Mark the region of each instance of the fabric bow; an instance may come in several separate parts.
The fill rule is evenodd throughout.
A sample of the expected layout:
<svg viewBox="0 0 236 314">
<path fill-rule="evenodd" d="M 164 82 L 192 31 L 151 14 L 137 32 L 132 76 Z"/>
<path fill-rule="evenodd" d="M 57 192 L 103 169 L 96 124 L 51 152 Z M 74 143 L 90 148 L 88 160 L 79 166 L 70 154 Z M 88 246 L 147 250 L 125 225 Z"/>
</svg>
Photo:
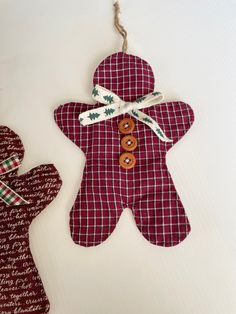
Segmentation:
<svg viewBox="0 0 236 314">
<path fill-rule="evenodd" d="M 161 128 L 156 121 L 149 116 L 143 112 L 138 109 L 146 108 L 155 105 L 159 104 L 164 98 L 162 93 L 158 92 L 153 92 L 137 99 L 136 101 L 132 102 L 126 102 L 122 100 L 119 96 L 105 88 L 96 84 L 92 92 L 92 97 L 97 101 L 101 103 L 106 104 L 106 106 L 101 107 L 84 112 L 79 115 L 79 120 L 82 125 L 88 125 L 107 120 L 118 116 L 122 114 L 128 113 L 133 117 L 149 126 L 154 132 L 158 137 L 158 138 L 164 142 L 172 142 L 172 140 L 167 137 Z"/>
<path fill-rule="evenodd" d="M 0 199 L 1 199 L 8 205 L 15 206 L 29 204 L 29 202 L 25 200 L 2 181 L 0 179 Z M 1 162 L 0 163 L 0 176 L 10 172 L 20 167 L 21 163 L 17 155 L 14 155 Z"/>
</svg>

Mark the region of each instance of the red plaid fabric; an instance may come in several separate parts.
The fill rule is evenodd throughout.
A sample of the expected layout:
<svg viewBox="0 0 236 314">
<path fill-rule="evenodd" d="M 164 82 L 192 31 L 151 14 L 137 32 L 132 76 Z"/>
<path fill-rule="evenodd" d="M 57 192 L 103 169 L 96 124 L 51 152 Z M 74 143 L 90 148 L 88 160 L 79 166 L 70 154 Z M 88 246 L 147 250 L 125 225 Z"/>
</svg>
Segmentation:
<svg viewBox="0 0 236 314">
<path fill-rule="evenodd" d="M 34 168 L 28 172 L 18 176 L 17 169 L 23 158 L 24 153 L 24 149 L 20 139 L 13 131 L 4 126 L 0 126 L 0 160 L 8 160 L 0 170 L 1 175 L 0 178 L 16 192 L 29 201 L 29 204 L 20 204 L 16 206 L 13 204 L 6 205 L 0 198 L 0 250 L 1 254 L 0 263 L 0 314 L 14 313 L 37 314 L 46 314 L 49 310 L 49 303 L 31 253 L 29 242 L 29 227 L 33 219 L 56 197 L 61 185 L 61 181 L 58 172 L 52 164 L 41 165 Z M 20 159 L 14 159 L 16 155 Z M 12 166 L 13 168 L 9 171 Z"/>
<path fill-rule="evenodd" d="M 125 171 L 119 164 L 119 157 L 123 151 L 120 142 L 122 135 L 118 129 L 119 120 L 130 116 L 127 114 L 94 124 L 83 127 L 78 120 L 79 114 L 90 109 L 103 105 L 101 104 L 89 105 L 81 103 L 69 103 L 61 106 L 55 110 L 55 120 L 64 134 L 83 150 L 86 156 L 86 163 L 80 189 L 70 214 L 70 224 L 71 234 L 74 242 L 83 246 L 95 246 L 107 239 L 114 229 L 124 208 L 130 208 L 133 213 L 137 226 L 145 238 L 153 244 L 163 246 L 173 246 L 184 240 L 190 230 L 190 226 L 180 199 L 177 193 L 166 165 L 166 153 L 188 130 L 193 123 L 194 115 L 190 106 L 180 101 L 174 101 L 143 109 L 143 111 L 157 121 L 167 136 L 172 139 L 174 143 L 165 143 L 159 140 L 155 134 L 147 125 L 135 120 L 136 125 L 132 135 L 138 139 L 138 147 L 134 152 L 137 162 L 134 168 Z M 107 57 L 96 69 L 93 80 L 94 85 L 98 84 L 112 91 L 125 101 L 132 101 L 154 90 L 154 77 L 151 67 L 139 57 L 120 52 Z"/>
</svg>

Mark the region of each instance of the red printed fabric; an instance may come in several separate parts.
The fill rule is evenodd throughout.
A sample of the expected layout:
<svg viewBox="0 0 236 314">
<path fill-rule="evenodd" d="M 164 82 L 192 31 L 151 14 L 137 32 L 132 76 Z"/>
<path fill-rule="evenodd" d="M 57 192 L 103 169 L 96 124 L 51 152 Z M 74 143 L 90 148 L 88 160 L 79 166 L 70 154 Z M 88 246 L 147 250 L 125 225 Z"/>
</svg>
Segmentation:
<svg viewBox="0 0 236 314">
<path fill-rule="evenodd" d="M 119 157 L 124 151 L 119 143 L 123 135 L 119 132 L 118 123 L 125 117 L 130 117 L 129 113 L 108 120 L 85 126 L 81 125 L 78 119 L 79 114 L 93 108 L 105 105 L 99 103 L 92 105 L 72 102 L 59 106 L 55 111 L 55 119 L 62 132 L 79 147 L 83 150 L 86 156 L 86 161 L 81 186 L 74 204 L 70 213 L 70 224 L 71 234 L 74 242 L 83 246 L 95 246 L 107 239 L 114 229 L 124 208 L 130 208 L 133 213 L 137 226 L 144 237 L 153 244 L 163 246 L 173 246 L 184 240 L 190 231 L 190 225 L 183 206 L 174 186 L 173 182 L 166 165 L 166 153 L 190 128 L 194 120 L 193 111 L 189 105 L 180 101 L 173 101 L 143 109 L 143 111 L 157 121 L 167 137 L 172 139 L 173 143 L 166 143 L 160 140 L 148 126 L 132 117 L 135 123 L 135 128 L 132 134 L 138 141 L 138 146 L 133 152 L 137 161 L 134 168 L 125 171 L 119 164 Z M 138 98 L 154 91 L 154 77 L 152 69 L 148 63 L 136 56 L 120 52 L 107 57 L 96 69 L 93 80 L 94 85 L 98 84 L 112 91 L 125 101 L 134 101 Z"/>
<path fill-rule="evenodd" d="M 0 198 L 0 314 L 24 313 L 33 314 L 43 314 L 49 312 L 49 302 L 43 288 L 43 285 L 41 281 L 30 251 L 29 242 L 29 227 L 33 219 L 56 197 L 61 186 L 61 180 L 55 167 L 51 164 L 46 164 L 34 168 L 25 174 L 18 176 L 17 169 L 0 176 L 0 180 L 6 184 L 13 190 L 30 203 L 18 206 L 6 205 Z M 13 131 L 4 126 L 0 126 L 0 162 L 16 154 L 22 162 L 24 153 L 24 149 L 20 139 Z"/>
</svg>

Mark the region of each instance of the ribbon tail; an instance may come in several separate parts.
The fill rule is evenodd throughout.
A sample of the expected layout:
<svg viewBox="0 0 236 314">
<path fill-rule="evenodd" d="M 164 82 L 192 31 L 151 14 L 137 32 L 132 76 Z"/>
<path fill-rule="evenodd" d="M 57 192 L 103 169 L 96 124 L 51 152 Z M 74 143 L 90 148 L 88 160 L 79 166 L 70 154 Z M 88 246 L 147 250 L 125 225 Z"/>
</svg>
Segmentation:
<svg viewBox="0 0 236 314">
<path fill-rule="evenodd" d="M 120 107 L 120 103 L 115 103 L 113 104 L 107 105 L 93 109 L 89 110 L 84 112 L 79 115 L 79 120 L 80 122 L 83 126 L 92 124 L 107 120 L 118 116 L 121 114 Z"/>
<path fill-rule="evenodd" d="M 21 205 L 29 204 L 30 203 L 23 198 L 17 193 L 8 186 L 2 181 L 0 179 L 0 199 L 8 205 L 14 206 Z M 3 175 L 19 168 L 21 163 L 20 158 L 16 155 L 14 155 L 1 162 L 0 163 L 0 175 Z"/>
<path fill-rule="evenodd" d="M 146 114 L 139 110 L 132 110 L 128 113 L 132 116 L 138 120 L 149 126 L 158 137 L 161 141 L 166 142 L 173 142 L 173 140 L 169 139 L 156 121 Z"/>
<path fill-rule="evenodd" d="M 14 191 L 4 183 L 1 180 L 0 182 L 0 199 L 8 205 L 15 206 L 28 204 L 30 203 L 23 198 L 17 193 Z"/>
</svg>

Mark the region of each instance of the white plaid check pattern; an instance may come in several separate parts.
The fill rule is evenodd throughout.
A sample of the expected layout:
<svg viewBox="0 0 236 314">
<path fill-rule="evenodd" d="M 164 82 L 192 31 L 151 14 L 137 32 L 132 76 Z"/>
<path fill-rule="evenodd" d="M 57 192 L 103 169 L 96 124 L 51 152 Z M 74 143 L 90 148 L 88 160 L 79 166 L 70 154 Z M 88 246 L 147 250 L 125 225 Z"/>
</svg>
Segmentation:
<svg viewBox="0 0 236 314">
<path fill-rule="evenodd" d="M 119 120 L 131 116 L 127 114 L 94 124 L 82 127 L 78 119 L 79 114 L 94 108 L 98 108 L 101 104 L 90 105 L 79 103 L 69 103 L 61 106 L 55 110 L 55 119 L 63 133 L 82 149 L 86 156 L 86 163 L 80 189 L 70 214 L 70 225 L 72 237 L 75 243 L 85 246 L 97 245 L 107 239 L 115 227 L 124 208 L 128 207 L 132 210 L 137 226 L 145 238 L 153 244 L 164 246 L 173 246 L 182 241 L 190 231 L 190 226 L 183 207 L 167 168 L 165 160 L 166 153 L 188 130 L 193 123 L 194 117 L 191 107 L 183 102 L 174 101 L 141 110 L 156 120 L 168 137 L 172 139 L 174 143 L 166 143 L 159 140 L 149 127 L 135 119 L 136 126 L 132 134 L 138 141 L 138 146 L 134 152 L 137 162 L 134 168 L 127 170 L 122 169 L 119 164 L 119 157 L 123 150 L 120 144 L 122 136 L 118 129 Z M 143 60 L 135 56 L 122 53 L 116 53 L 103 60 L 96 70 L 94 76 L 94 85 L 98 84 L 112 91 L 125 101 L 133 101 L 143 95 L 153 92 L 154 88 L 154 77 L 150 66 Z"/>
</svg>

